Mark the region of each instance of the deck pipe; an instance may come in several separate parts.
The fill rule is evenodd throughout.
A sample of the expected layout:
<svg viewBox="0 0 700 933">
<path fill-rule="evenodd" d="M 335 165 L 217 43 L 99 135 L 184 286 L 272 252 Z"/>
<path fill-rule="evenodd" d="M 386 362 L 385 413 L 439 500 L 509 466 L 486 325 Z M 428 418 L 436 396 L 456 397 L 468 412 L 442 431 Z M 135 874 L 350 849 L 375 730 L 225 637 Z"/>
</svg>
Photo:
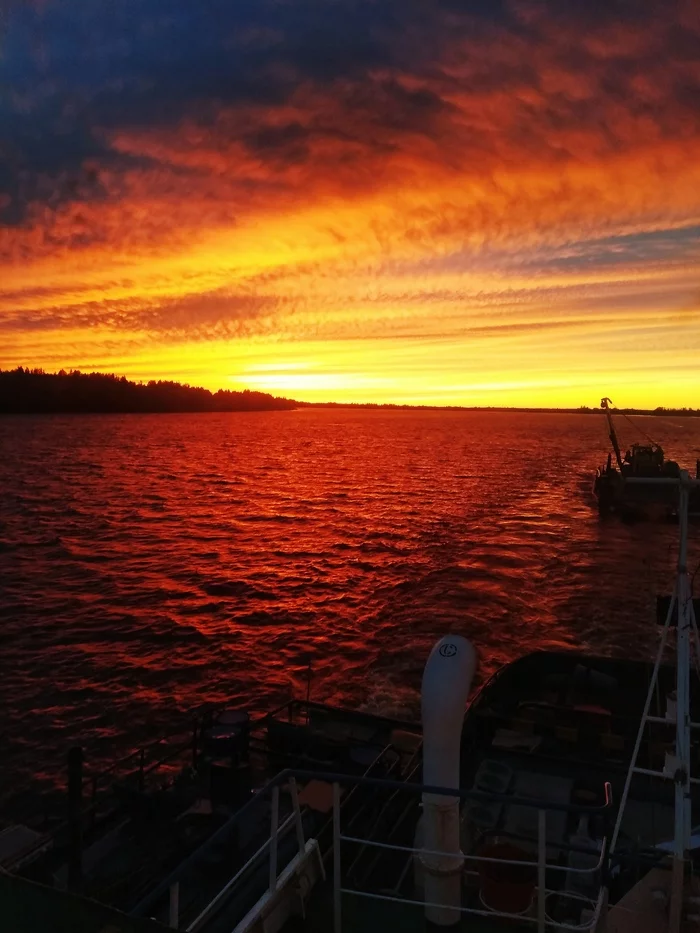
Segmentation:
<svg viewBox="0 0 700 933">
<path fill-rule="evenodd" d="M 477 665 L 477 654 L 471 643 L 462 636 L 448 635 L 439 640 L 433 648 L 425 666 L 422 684 L 423 758 L 423 784 L 458 789 L 460 785 L 460 752 L 462 728 L 466 704 Z M 423 869 L 426 920 L 441 927 L 459 923 L 461 902 L 461 875 L 464 858 L 460 848 L 460 798 L 424 792 L 423 797 L 422 835 L 424 851 L 418 856 Z M 444 906 L 430 907 L 430 903 Z M 431 851 L 445 854 L 434 855 Z"/>
</svg>

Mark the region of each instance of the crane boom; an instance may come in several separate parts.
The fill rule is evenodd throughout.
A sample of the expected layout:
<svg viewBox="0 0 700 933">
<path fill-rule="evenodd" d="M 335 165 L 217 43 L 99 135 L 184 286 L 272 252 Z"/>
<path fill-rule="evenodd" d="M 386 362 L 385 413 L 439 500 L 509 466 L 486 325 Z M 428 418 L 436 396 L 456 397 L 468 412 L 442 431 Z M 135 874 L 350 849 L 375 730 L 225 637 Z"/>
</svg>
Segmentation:
<svg viewBox="0 0 700 933">
<path fill-rule="evenodd" d="M 622 472 L 622 459 L 619 445 L 612 419 L 611 411 L 609 406 L 613 404 L 610 399 L 606 397 L 601 399 L 601 409 L 603 409 L 605 413 L 609 430 L 609 436 L 613 447 L 620 472 Z"/>
</svg>

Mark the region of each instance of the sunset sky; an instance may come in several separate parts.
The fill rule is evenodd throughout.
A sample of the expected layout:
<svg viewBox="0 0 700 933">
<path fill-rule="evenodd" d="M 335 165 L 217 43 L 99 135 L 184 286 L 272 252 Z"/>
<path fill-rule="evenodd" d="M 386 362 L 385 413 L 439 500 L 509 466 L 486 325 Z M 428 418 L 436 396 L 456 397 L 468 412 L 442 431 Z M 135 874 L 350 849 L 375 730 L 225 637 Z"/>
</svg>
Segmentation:
<svg viewBox="0 0 700 933">
<path fill-rule="evenodd" d="M 700 405 L 700 3 L 696 0 L 480 0 L 0 0 L 0 368 L 21 365 L 114 372 L 136 379 L 171 378 L 213 388 L 253 388 L 306 400 L 395 401 L 435 404 L 595 405 L 603 394 L 619 405 Z"/>
</svg>

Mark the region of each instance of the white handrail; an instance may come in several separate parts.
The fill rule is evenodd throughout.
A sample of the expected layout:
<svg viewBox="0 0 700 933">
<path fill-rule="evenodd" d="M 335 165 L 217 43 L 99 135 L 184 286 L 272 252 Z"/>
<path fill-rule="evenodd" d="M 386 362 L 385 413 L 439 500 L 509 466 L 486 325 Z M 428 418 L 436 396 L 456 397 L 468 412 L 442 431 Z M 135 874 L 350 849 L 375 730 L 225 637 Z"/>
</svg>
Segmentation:
<svg viewBox="0 0 700 933">
<path fill-rule="evenodd" d="M 537 885 L 533 887 L 537 894 L 537 907 L 536 916 L 526 916 L 491 909 L 483 910 L 439 903 L 432 901 L 395 897 L 341 887 L 341 841 L 388 850 L 410 853 L 454 858 L 456 854 L 430 849 L 392 844 L 341 834 L 340 827 L 339 791 L 337 782 L 334 786 L 333 811 L 334 895 L 334 933 L 342 933 L 341 904 L 342 894 L 351 894 L 362 897 L 441 910 L 450 906 L 461 913 L 497 917 L 536 924 L 538 933 L 544 933 L 548 928 L 589 933 L 595 929 L 604 901 L 605 888 L 601 883 L 596 900 L 578 894 L 572 895 L 558 889 L 546 889 L 546 872 L 550 870 L 571 874 L 592 876 L 601 871 L 607 849 L 606 838 L 602 840 L 599 857 L 596 865 L 588 868 L 575 868 L 567 866 L 546 865 L 546 809 L 538 808 L 538 861 L 500 858 L 475 855 L 459 855 L 460 859 L 477 862 L 537 869 Z M 574 898 L 593 907 L 593 914 L 587 922 L 574 925 L 549 919 L 546 913 L 546 899 L 551 894 Z"/>
<path fill-rule="evenodd" d="M 340 834 L 340 840 L 385 849 L 416 854 L 421 853 L 439 856 L 451 856 L 455 858 L 454 853 L 450 853 L 422 848 L 394 845 Z M 464 854 L 459 858 L 469 861 L 492 863 L 514 866 L 535 867 L 538 863 L 533 860 L 519 860 Z M 606 839 L 604 838 L 598 862 L 591 868 L 573 868 L 552 864 L 547 866 L 547 871 L 557 871 L 569 874 L 579 874 L 584 875 L 593 874 L 601 869 L 604 860 Z"/>
<path fill-rule="evenodd" d="M 597 925 L 604 899 L 604 889 L 601 889 L 596 900 L 584 898 L 580 895 L 576 895 L 577 900 L 586 900 L 594 908 L 592 916 L 586 925 L 580 924 L 573 925 L 549 919 L 545 919 L 544 925 L 558 930 L 570 930 L 579 933 L 590 933 Z M 497 917 L 516 920 L 521 923 L 537 923 L 539 918 L 520 914 L 516 914 L 492 910 L 483 910 L 475 908 L 455 907 L 461 913 L 487 917 Z M 341 888 L 339 893 L 379 900 L 422 907 L 426 907 L 426 902 L 421 900 L 402 898 L 351 889 Z M 567 896 L 565 892 L 554 889 L 545 889 L 545 895 L 554 894 Z M 444 908 L 444 904 L 428 903 L 427 907 Z"/>
<path fill-rule="evenodd" d="M 272 791 L 270 851 L 269 864 L 269 888 L 270 892 L 275 892 L 277 884 L 277 866 L 278 844 L 279 818 L 279 786 L 276 784 Z"/>
<path fill-rule="evenodd" d="M 260 847 L 246 862 L 205 907 L 195 919 L 187 928 L 186 933 L 195 933 L 200 927 L 218 908 L 221 902 L 228 894 L 238 881 L 267 850 L 273 840 L 269 837 Z M 291 813 L 280 826 L 278 832 L 278 837 L 283 836 L 289 829 L 295 821 L 295 814 Z"/>
</svg>

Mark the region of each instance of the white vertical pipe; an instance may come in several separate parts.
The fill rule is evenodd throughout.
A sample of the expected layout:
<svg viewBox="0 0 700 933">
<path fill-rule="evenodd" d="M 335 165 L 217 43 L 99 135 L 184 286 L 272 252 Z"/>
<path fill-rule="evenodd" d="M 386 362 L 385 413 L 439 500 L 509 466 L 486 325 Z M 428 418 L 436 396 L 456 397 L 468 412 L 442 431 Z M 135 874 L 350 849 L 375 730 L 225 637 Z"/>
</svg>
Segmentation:
<svg viewBox="0 0 700 933">
<path fill-rule="evenodd" d="M 169 918 L 168 925 L 170 928 L 177 929 L 179 925 L 179 881 L 175 881 L 169 888 Z"/>
<path fill-rule="evenodd" d="M 341 933 L 342 929 L 341 906 L 341 855 L 340 822 L 340 791 L 338 782 L 334 782 L 333 787 L 333 887 L 334 909 L 334 933 Z"/>
<path fill-rule="evenodd" d="M 476 651 L 463 636 L 447 635 L 435 644 L 426 663 L 422 685 L 423 754 L 423 784 L 458 789 L 460 781 L 460 759 L 462 726 L 466 703 L 477 664 Z M 463 858 L 460 847 L 459 797 L 424 792 L 422 822 L 424 833 L 424 848 L 442 855 L 421 853 L 420 858 L 424 871 L 426 919 L 436 925 L 447 926 L 458 923 L 461 917 L 461 873 Z"/>
<path fill-rule="evenodd" d="M 272 790 L 271 821 L 270 851 L 269 860 L 269 889 L 271 893 L 275 891 L 277 886 L 277 850 L 278 828 L 279 806 L 279 786 L 275 785 Z"/>
</svg>

